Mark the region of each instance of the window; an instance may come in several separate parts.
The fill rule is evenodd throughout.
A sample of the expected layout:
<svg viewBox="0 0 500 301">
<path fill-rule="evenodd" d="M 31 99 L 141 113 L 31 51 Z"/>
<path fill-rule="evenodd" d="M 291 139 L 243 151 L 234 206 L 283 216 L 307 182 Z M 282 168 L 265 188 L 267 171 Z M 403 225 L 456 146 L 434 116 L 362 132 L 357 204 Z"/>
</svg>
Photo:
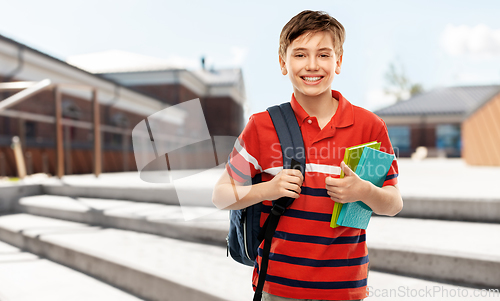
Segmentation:
<svg viewBox="0 0 500 301">
<path fill-rule="evenodd" d="M 36 123 L 32 121 L 26 121 L 25 124 L 25 132 L 26 138 L 36 138 Z"/>
<path fill-rule="evenodd" d="M 125 129 L 128 128 L 129 124 L 129 120 L 128 120 L 127 116 L 120 112 L 113 114 L 111 118 L 111 123 L 113 126 Z M 110 144 L 116 146 L 122 146 L 123 138 L 123 134 L 113 133 L 111 135 L 111 140 Z"/>
<path fill-rule="evenodd" d="M 459 124 L 447 124 L 443 125 L 438 125 L 436 131 L 436 147 L 439 149 L 453 149 L 460 150 L 461 142 L 461 132 Z"/>
<path fill-rule="evenodd" d="M 82 112 L 81 111 L 79 107 L 71 100 L 66 99 L 62 101 L 62 116 L 65 118 L 74 119 L 72 120 L 77 120 L 81 119 Z"/>
<path fill-rule="evenodd" d="M 395 150 L 398 149 L 404 151 L 409 150 L 411 145 L 410 144 L 410 130 L 409 126 L 388 126 L 388 132 L 390 140 L 392 145 Z"/>
</svg>

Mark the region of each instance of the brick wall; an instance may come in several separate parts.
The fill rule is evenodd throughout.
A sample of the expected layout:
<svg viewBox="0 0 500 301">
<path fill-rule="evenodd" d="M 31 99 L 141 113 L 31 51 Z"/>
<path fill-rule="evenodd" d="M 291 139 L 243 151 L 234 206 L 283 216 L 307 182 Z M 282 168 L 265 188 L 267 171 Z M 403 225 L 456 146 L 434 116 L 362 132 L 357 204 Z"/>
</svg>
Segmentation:
<svg viewBox="0 0 500 301">
<path fill-rule="evenodd" d="M 174 105 L 192 99 L 199 98 L 199 95 L 193 92 L 189 89 L 183 86 L 176 84 L 162 84 L 160 85 L 134 85 L 129 87 L 147 95 L 151 96 L 158 99 L 167 104 Z"/>
<path fill-rule="evenodd" d="M 243 128 L 243 110 L 241 106 L 237 104 L 229 97 L 213 97 L 211 98 L 203 98 L 201 101 L 208 127 L 211 135 L 214 136 L 218 135 L 239 136 Z"/>
</svg>

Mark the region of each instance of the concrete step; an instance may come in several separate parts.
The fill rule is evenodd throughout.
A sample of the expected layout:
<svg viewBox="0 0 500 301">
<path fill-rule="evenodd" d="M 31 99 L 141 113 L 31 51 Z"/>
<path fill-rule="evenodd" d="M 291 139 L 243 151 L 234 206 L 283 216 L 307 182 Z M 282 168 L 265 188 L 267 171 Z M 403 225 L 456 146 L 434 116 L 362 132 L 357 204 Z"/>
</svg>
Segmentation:
<svg viewBox="0 0 500 301">
<path fill-rule="evenodd" d="M 150 300 L 251 300 L 252 296 L 251 281 L 251 268 L 239 264 L 225 257 L 225 249 L 220 247 L 180 241 L 159 236 L 112 229 L 104 229 L 83 224 L 23 214 L 0 215 L 0 238 L 12 244 L 95 277 L 117 287 L 128 290 L 141 297 Z M 443 300 L 443 297 L 455 297 L 458 292 L 463 296 L 467 293 L 467 300 L 498 300 L 499 294 L 490 293 L 489 297 L 483 292 L 460 286 L 379 272 L 370 270 L 368 282 L 370 298 L 365 299 L 369 301 L 386 300 L 430 300 Z M 17 284 L 7 290 L 1 285 L 0 296 L 7 297 L 29 292 L 41 295 L 46 290 L 56 295 L 58 291 L 55 287 L 44 285 L 45 281 L 37 282 L 39 275 L 35 273 L 33 282 L 26 277 L 21 281 L 16 278 L 10 279 Z M 82 283 L 73 278 L 59 279 L 59 275 L 54 275 L 52 280 L 67 283 L 68 287 L 78 286 Z M 19 250 L 11 247 L 6 249 L 0 249 L 0 254 Z M 5 269 L 0 269 L 0 281 L 3 274 L 10 275 Z M 12 298 L 6 300 L 11 301 L 25 300 Z M 118 298 L 109 298 L 105 300 L 122 300 Z M 76 298 L 66 298 L 70 300 L 80 300 Z M 480 296 L 475 298 L 474 292 Z M 101 300 L 90 298 L 86 300 Z"/>
<path fill-rule="evenodd" d="M 179 202 L 174 185 L 165 185 L 158 187 L 141 186 L 138 184 L 127 187 L 98 185 L 93 182 L 86 185 L 74 183 L 64 183 L 52 180 L 45 184 L 12 185 L 7 187 L 2 187 L 3 193 L 0 197 L 0 212 L 11 212 L 19 197 L 46 194 L 64 196 L 75 198 L 122 199 L 136 202 L 155 203 L 178 206 Z M 500 223 L 500 198 L 462 196 L 464 197 L 403 195 L 404 209 L 396 216 L 403 217 L 448 220 L 482 222 Z M 201 207 L 214 208 L 209 199 L 198 197 L 193 197 L 191 203 L 186 205 Z M 210 195 L 212 191 L 210 187 L 199 188 L 198 195 Z"/>
<path fill-rule="evenodd" d="M 46 194 L 76 197 L 98 198 L 109 199 L 119 199 L 140 202 L 151 202 L 172 205 L 190 205 L 214 208 L 211 199 L 213 188 L 215 184 L 225 169 L 218 167 L 207 170 L 176 170 L 170 171 L 168 175 L 164 172 L 149 172 L 148 178 L 157 180 L 161 183 L 153 183 L 142 180 L 138 172 L 132 172 L 110 173 L 102 174 L 97 178 L 91 174 L 66 176 L 61 179 L 53 178 L 43 180 L 39 182 L 42 188 L 42 193 Z"/>
<path fill-rule="evenodd" d="M 500 224 L 414 219 L 406 218 L 372 217 L 367 233 L 367 243 L 369 248 L 371 265 L 373 269 L 470 285 L 489 287 L 498 285 L 500 277 L 500 241 L 494 239 L 500 232 Z M 164 205 L 80 198 L 71 198 L 56 196 L 32 196 L 22 198 L 18 209 L 27 213 L 106 226 L 150 233 L 192 241 L 205 242 L 224 246 L 228 228 L 228 211 L 210 211 L 206 208 L 169 206 Z M 186 222 L 181 218 L 180 210 L 204 212 L 208 214 L 201 218 Z"/>
<path fill-rule="evenodd" d="M 433 159 L 415 160 L 403 158 L 398 158 L 399 172 L 398 185 L 404 200 L 404 210 L 397 216 L 465 221 L 490 222 L 500 223 L 500 186 L 498 182 L 500 175 L 500 168 L 493 166 L 469 166 L 461 159 L 443 159 L 437 158 Z"/>
<path fill-rule="evenodd" d="M 403 195 L 404 207 L 397 217 L 428 218 L 433 219 L 500 223 L 500 197 L 483 196 L 481 197 L 465 196 L 451 196 Z M 119 187 L 121 186 L 108 186 L 98 185 L 94 182 L 82 183 L 61 184 L 55 181 L 42 185 L 40 191 L 46 194 L 75 197 L 99 198 L 108 199 L 120 199 L 138 202 L 152 202 L 171 205 L 179 205 L 179 201 L 174 184 L 170 184 L 151 186 L 152 184 L 145 183 L 141 186 L 138 182 L 136 186 Z M 193 197 L 190 205 L 208 207 L 213 207 L 209 198 L 205 197 Z M 205 196 L 210 196 L 212 192 L 213 188 L 206 185 L 197 188 L 198 194 Z"/>
<path fill-rule="evenodd" d="M 401 159 L 400 189 L 404 200 L 404 208 L 398 217 L 425 218 L 451 220 L 500 223 L 500 188 L 495 181 L 500 175 L 500 168 L 465 166 L 462 161 L 450 160 L 429 160 L 418 163 Z M 43 178 L 27 179 L 8 186 L 2 186 L 2 190 L 10 192 L 0 196 L 0 211 L 8 211 L 14 201 L 12 197 L 18 194 L 27 195 L 46 194 L 75 197 L 128 200 L 138 202 L 151 202 L 170 205 L 185 205 L 214 208 L 211 199 L 214 184 L 222 172 L 221 167 L 208 170 L 175 170 L 170 172 L 171 177 L 167 179 L 166 174 L 161 172 L 151 175 L 150 178 L 162 179 L 164 183 L 151 183 L 143 181 L 138 172 L 108 173 L 102 174 L 97 178 L 93 175 L 74 175 L 66 176 L 61 179 L 53 178 Z M 481 174 L 481 177 L 471 177 L 470 174 Z M 192 183 L 197 183 L 194 190 Z"/>
<path fill-rule="evenodd" d="M 371 267 L 378 270 L 452 282 L 461 284 L 474 285 L 491 288 L 500 288 L 500 240 L 496 239 L 500 231 L 500 224 L 431 220 L 403 218 L 377 217 L 372 217 L 367 230 L 367 242 Z"/>
<path fill-rule="evenodd" d="M 6 243 L 0 242 L 0 300 L 5 301 L 65 301 L 69 300 L 76 301 L 107 301 L 111 300 L 116 301 L 136 301 L 143 300 L 82 273 L 40 257 L 34 254 L 26 252 Z"/>
<path fill-rule="evenodd" d="M 149 234 L 91 226 L 84 224 L 24 214 L 0 216 L 0 239 L 10 244 L 90 275 L 147 300 L 191 300 L 195 301 L 208 300 L 251 300 L 253 293 L 250 280 L 253 268 L 239 264 L 227 257 L 225 248 L 203 244 L 172 239 Z M 246 281 L 235 281 L 235 279 L 245 279 Z"/>
<path fill-rule="evenodd" d="M 479 185 L 472 192 L 465 187 L 472 187 L 465 182 L 472 177 L 460 177 L 456 175 L 462 169 L 483 173 L 496 179 L 500 169 L 470 168 L 450 166 L 444 165 L 445 171 L 437 170 L 427 165 L 426 170 L 433 171 L 433 175 L 422 174 L 422 170 L 403 160 L 402 169 L 409 169 L 401 177 L 401 191 L 404 202 L 404 208 L 398 216 L 403 217 L 426 218 L 450 220 L 500 223 L 500 199 L 497 187 L 488 179 L 488 184 L 473 182 Z M 78 175 L 66 176 L 61 180 L 53 178 L 40 182 L 42 193 L 62 196 L 128 200 L 139 202 L 152 202 L 173 205 L 188 205 L 208 207 L 213 208 L 211 197 L 214 185 L 222 170 L 217 168 L 212 170 L 179 170 L 170 172 L 173 178 L 172 182 L 161 184 L 147 183 L 140 178 L 138 173 L 114 173 L 104 174 L 97 178 L 92 175 Z M 186 187 L 185 183 L 196 183 L 196 189 L 192 189 L 192 184 Z M 164 178 L 160 172 L 156 178 Z M 182 197 L 179 201 L 179 192 Z"/>
<path fill-rule="evenodd" d="M 421 279 L 381 272 L 374 271 L 370 271 L 368 278 L 367 297 L 364 301 L 421 301 L 464 300 L 479 301 L 500 300 L 500 288 L 498 285 L 494 288 L 481 289 L 454 285 Z"/>
<path fill-rule="evenodd" d="M 226 246 L 226 238 L 229 227 L 228 212 L 205 207 L 165 205 L 164 204 L 116 200 L 48 195 L 21 197 L 15 208 L 17 212 L 22 212 L 37 215 L 107 227 L 136 231 L 185 240 Z M 195 217 L 197 218 L 186 221 L 184 217 Z"/>
<path fill-rule="evenodd" d="M 446 220 L 484 222 L 500 223 L 500 198 L 484 198 L 465 197 L 433 196 L 403 196 L 404 208 L 397 216 L 402 217 L 420 218 Z"/>
<path fill-rule="evenodd" d="M 4 184 L 0 186 L 1 193 L 0 194 L 0 214 L 5 213 L 11 212 L 15 209 L 13 208 L 15 204 L 21 197 L 25 196 L 38 195 L 42 193 L 42 186 L 38 184 L 13 184 L 9 183 L 9 185 Z"/>
</svg>

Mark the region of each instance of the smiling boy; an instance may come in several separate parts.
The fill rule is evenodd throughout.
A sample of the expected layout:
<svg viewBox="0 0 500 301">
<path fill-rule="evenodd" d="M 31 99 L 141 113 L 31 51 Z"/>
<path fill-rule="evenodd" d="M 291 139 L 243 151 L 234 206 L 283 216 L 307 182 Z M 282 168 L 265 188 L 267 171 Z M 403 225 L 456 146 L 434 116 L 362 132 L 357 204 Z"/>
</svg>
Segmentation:
<svg viewBox="0 0 500 301">
<path fill-rule="evenodd" d="M 282 75 L 288 75 L 293 86 L 293 94 L 290 102 L 301 130 L 306 152 L 306 171 L 304 177 L 300 171 L 282 168 L 282 155 L 275 146 L 280 144 L 268 112 L 254 114 L 237 140 L 225 172 L 214 188 L 213 202 L 218 208 L 239 209 L 261 202 L 266 207 L 271 208 L 271 201 L 284 196 L 296 198 L 281 218 L 273 238 L 266 280 L 263 290 L 262 300 L 359 300 L 367 296 L 368 252 L 365 241 L 365 230 L 346 227 L 330 228 L 330 220 L 334 202 L 346 203 L 362 200 L 377 214 L 393 216 L 402 209 L 402 201 L 397 185 L 398 166 L 395 159 L 381 189 L 361 179 L 342 162 L 345 148 L 375 140 L 381 142 L 381 151 L 394 154 L 384 121 L 371 112 L 351 104 L 337 91 L 330 89 L 335 75 L 340 74 L 343 54 L 344 28 L 337 20 L 323 12 L 303 11 L 291 19 L 284 27 L 280 37 L 279 59 Z M 243 187 L 244 182 L 258 173 L 262 174 L 262 183 Z M 257 284 L 261 260 L 259 255 L 254 268 L 253 281 L 254 290 Z M 342 169 L 345 174 L 345 178 L 338 178 Z M 262 214 L 261 226 L 268 215 Z"/>
</svg>

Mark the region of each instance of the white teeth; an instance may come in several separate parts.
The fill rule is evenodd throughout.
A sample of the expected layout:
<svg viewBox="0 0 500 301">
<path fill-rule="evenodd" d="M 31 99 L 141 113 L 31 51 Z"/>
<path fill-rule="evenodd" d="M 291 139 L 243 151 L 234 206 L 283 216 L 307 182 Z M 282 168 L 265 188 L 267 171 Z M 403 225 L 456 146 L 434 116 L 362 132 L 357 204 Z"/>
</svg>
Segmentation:
<svg viewBox="0 0 500 301">
<path fill-rule="evenodd" d="M 310 82 L 314 81 L 317 81 L 321 79 L 321 77 L 303 77 L 303 79 L 307 81 L 312 81 Z"/>
</svg>

